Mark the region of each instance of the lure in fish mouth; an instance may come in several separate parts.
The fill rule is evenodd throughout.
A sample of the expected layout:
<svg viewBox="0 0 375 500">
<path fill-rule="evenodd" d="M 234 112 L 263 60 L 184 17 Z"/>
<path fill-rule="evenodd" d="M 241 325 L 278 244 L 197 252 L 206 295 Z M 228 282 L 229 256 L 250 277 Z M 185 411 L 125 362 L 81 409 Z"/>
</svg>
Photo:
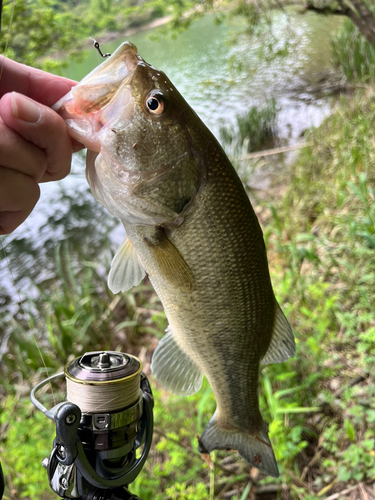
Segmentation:
<svg viewBox="0 0 375 500">
<path fill-rule="evenodd" d="M 53 107 L 66 121 L 70 134 L 88 148 L 86 175 L 95 198 L 123 222 L 127 236 L 112 261 L 108 284 L 113 292 L 125 291 L 138 284 L 147 273 L 163 305 L 169 324 L 167 332 L 154 352 L 151 369 L 155 378 L 166 388 L 178 394 L 191 395 L 200 389 L 203 375 L 207 377 L 216 399 L 217 409 L 199 440 L 199 451 L 210 452 L 215 449 L 236 449 L 251 464 L 264 473 L 277 477 L 278 470 L 267 429 L 259 410 L 258 393 L 260 363 L 283 362 L 296 353 L 293 333 L 275 298 L 271 283 L 262 231 L 241 181 L 218 142 L 163 72 L 144 62 L 132 43 L 126 42 Z"/>
</svg>

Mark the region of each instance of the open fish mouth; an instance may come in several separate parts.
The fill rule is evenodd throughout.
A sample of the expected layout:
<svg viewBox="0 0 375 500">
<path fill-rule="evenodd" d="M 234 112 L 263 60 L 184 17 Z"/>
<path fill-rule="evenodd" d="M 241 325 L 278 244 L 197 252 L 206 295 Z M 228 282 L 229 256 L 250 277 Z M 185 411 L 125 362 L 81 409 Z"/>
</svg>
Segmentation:
<svg viewBox="0 0 375 500">
<path fill-rule="evenodd" d="M 66 95 L 52 107 L 66 122 L 72 137 L 83 143 L 86 148 L 100 152 L 100 145 L 97 135 L 105 125 L 111 121 L 113 113 L 120 105 L 124 112 L 122 116 L 123 120 L 131 119 L 131 108 L 130 104 L 132 100 L 131 89 L 132 77 L 138 65 L 145 63 L 138 53 L 136 46 L 130 42 L 124 42 L 109 58 L 91 72 Z M 105 108 L 111 102 L 110 110 Z"/>
</svg>

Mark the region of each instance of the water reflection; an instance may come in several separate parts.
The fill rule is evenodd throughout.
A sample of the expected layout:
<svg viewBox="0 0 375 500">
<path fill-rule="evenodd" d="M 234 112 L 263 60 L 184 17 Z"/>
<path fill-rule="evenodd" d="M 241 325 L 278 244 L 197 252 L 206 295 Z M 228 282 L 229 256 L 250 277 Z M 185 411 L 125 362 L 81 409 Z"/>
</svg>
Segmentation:
<svg viewBox="0 0 375 500">
<path fill-rule="evenodd" d="M 225 44 L 230 32 L 239 34 L 242 25 L 215 25 L 209 15 L 192 25 L 189 30 L 173 40 L 163 39 L 158 43 L 148 38 L 149 32 L 145 31 L 129 37 L 145 59 L 165 71 L 180 91 L 214 133 L 218 135 L 218 127 L 223 118 L 228 122 L 234 122 L 236 115 L 245 112 L 254 104 L 259 105 L 272 97 L 276 98 L 278 135 L 281 142 L 291 144 L 297 141 L 304 130 L 312 125 L 318 125 L 330 110 L 329 99 L 315 99 L 308 88 L 316 82 L 318 73 L 330 71 L 329 37 L 338 20 L 309 13 L 293 20 L 294 40 L 295 49 L 286 57 L 270 60 L 266 58 L 259 43 L 251 46 L 246 35 L 239 35 L 235 44 Z M 61 242 L 68 239 L 77 250 L 87 247 L 87 257 L 94 256 L 103 247 L 103 243 L 117 224 L 92 197 L 84 177 L 84 160 L 82 155 L 75 155 L 72 173 L 68 178 L 56 183 L 42 184 L 41 189 L 41 199 L 29 219 L 11 235 L 0 240 L 8 258 L 0 257 L 0 306 L 12 312 L 10 305 L 17 302 L 16 293 L 10 273 L 11 269 L 18 288 L 23 296 L 32 296 L 38 293 L 34 285 L 55 277 L 54 248 Z M 96 51 L 91 50 L 83 64 L 69 66 L 66 76 L 79 80 L 102 61 Z M 275 18 L 273 29 L 282 46 L 289 35 L 289 19 L 279 13 Z M 110 236 L 111 241 L 118 244 L 123 236 L 122 229 L 116 229 Z M 102 47 L 106 51 L 112 52 L 121 42 L 117 40 Z M 241 63 L 241 71 L 235 70 L 229 63 L 233 60 Z M 304 96 L 296 92 L 296 88 L 304 88 Z"/>
<path fill-rule="evenodd" d="M 285 57 L 271 57 L 269 52 L 264 51 L 261 42 L 250 41 L 247 35 L 243 34 L 244 25 L 238 21 L 231 24 L 214 25 L 212 16 L 203 17 L 175 39 L 162 39 L 157 43 L 148 37 L 154 31 L 143 31 L 127 38 L 136 45 L 144 59 L 165 72 L 193 108 L 217 136 L 218 122 L 221 118 L 233 122 L 237 114 L 245 113 L 251 106 L 262 104 L 273 96 L 276 100 L 280 111 L 278 118 L 279 135 L 284 139 L 296 139 L 308 126 L 319 124 L 329 111 L 328 99 L 296 102 L 296 88 L 303 88 L 308 92 L 310 87 L 316 84 L 321 75 L 332 70 L 330 56 L 329 37 L 341 21 L 331 16 L 324 17 L 311 12 L 291 18 L 281 13 L 276 14 L 272 30 L 276 49 L 284 47 L 285 41 L 289 41 L 289 54 Z M 71 64 L 67 71 L 67 77 L 79 80 L 103 61 L 93 49 L 82 64 Z M 103 50 L 112 53 L 125 38 L 120 38 L 102 46 Z"/>
<path fill-rule="evenodd" d="M 72 170 L 72 174 L 62 182 L 50 183 L 41 185 L 41 198 L 31 216 L 13 234 L 1 238 L 1 242 L 4 252 L 0 264 L 0 306 L 9 306 L 12 301 L 17 301 L 13 279 L 17 284 L 17 288 L 22 298 L 29 297 L 33 298 L 37 293 L 36 286 L 46 280 L 54 278 L 56 274 L 55 267 L 54 251 L 58 244 L 66 240 L 70 241 L 74 256 L 85 247 L 85 256 L 94 258 L 102 247 L 108 236 L 109 231 L 118 223 L 109 215 L 102 206 L 95 202 L 89 189 L 83 172 L 84 168 L 82 155 L 76 158 Z"/>
</svg>

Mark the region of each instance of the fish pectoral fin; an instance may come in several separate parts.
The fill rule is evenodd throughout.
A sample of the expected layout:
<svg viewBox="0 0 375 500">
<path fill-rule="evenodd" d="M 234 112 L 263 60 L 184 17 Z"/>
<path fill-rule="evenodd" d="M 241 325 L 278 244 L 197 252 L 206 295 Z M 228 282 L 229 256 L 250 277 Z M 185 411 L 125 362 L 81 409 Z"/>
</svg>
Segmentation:
<svg viewBox="0 0 375 500">
<path fill-rule="evenodd" d="M 267 426 L 263 421 L 261 432 L 256 435 L 249 434 L 235 429 L 223 429 L 218 425 L 215 412 L 199 440 L 198 451 L 201 453 L 209 453 L 214 450 L 237 450 L 244 459 L 254 467 L 258 468 L 261 473 L 275 477 L 279 477 L 278 469 L 272 446 L 269 440 Z"/>
<path fill-rule="evenodd" d="M 181 348 L 176 341 L 170 328 L 168 326 L 167 333 L 160 341 L 152 357 L 151 368 L 152 374 L 161 385 L 175 394 L 187 396 L 194 394 L 200 389 L 203 377 L 201 371 L 194 362 Z"/>
<path fill-rule="evenodd" d="M 194 278 L 192 272 L 179 251 L 168 238 L 162 229 L 158 229 L 155 239 L 151 240 L 147 238 L 144 238 L 158 267 L 161 275 L 173 286 L 182 289 L 192 290 L 194 286 Z"/>
<path fill-rule="evenodd" d="M 113 293 L 124 292 L 139 284 L 145 276 L 146 274 L 138 255 L 133 245 L 128 238 L 126 238 L 117 251 L 112 261 L 108 279 L 108 286 Z"/>
<path fill-rule="evenodd" d="M 294 357 L 296 348 L 293 332 L 288 322 L 279 305 L 276 302 L 276 311 L 275 320 L 271 342 L 266 354 L 261 361 L 262 364 L 278 363 L 285 361 L 290 357 Z"/>
</svg>

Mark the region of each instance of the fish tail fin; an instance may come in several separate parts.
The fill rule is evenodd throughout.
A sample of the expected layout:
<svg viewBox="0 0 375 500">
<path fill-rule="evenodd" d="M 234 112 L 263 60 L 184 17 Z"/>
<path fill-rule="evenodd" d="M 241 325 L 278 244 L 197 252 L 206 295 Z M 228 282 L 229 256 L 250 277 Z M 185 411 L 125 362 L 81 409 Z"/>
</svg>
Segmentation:
<svg viewBox="0 0 375 500">
<path fill-rule="evenodd" d="M 216 449 L 237 450 L 243 458 L 253 466 L 259 469 L 261 473 L 275 477 L 279 477 L 279 472 L 273 450 L 268 435 L 267 425 L 263 421 L 263 429 L 256 435 L 252 435 L 234 430 L 223 429 L 218 426 L 215 414 L 211 419 L 205 430 L 199 440 L 199 444 L 198 449 L 200 453 L 209 453 Z"/>
</svg>

